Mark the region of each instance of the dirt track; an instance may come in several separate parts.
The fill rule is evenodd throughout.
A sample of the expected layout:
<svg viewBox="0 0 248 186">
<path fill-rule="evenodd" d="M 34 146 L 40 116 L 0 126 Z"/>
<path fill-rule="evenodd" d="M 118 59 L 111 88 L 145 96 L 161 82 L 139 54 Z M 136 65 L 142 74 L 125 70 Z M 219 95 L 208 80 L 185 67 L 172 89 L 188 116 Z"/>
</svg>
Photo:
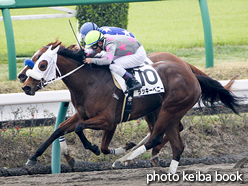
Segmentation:
<svg viewBox="0 0 248 186">
<path fill-rule="evenodd" d="M 128 169 L 96 171 L 77 172 L 54 174 L 46 174 L 26 175 L 20 176 L 0 177 L 0 185 L 23 186 L 35 185 L 40 186 L 46 185 L 61 186 L 61 185 L 72 186 L 82 185 L 107 186 L 115 185 L 116 186 L 138 186 L 147 185 L 147 178 L 152 179 L 152 175 L 156 174 L 157 178 L 160 177 L 160 179 L 165 180 L 165 175 L 167 175 L 167 181 L 169 178 L 168 171 L 168 167 L 152 167 L 148 168 Z M 235 164 L 218 164 L 214 165 L 194 164 L 196 165 L 179 166 L 177 174 L 179 179 L 179 182 L 173 181 L 173 177 L 170 177 L 171 181 L 164 182 L 160 180 L 160 182 L 155 181 L 151 181 L 150 185 L 179 185 L 208 185 L 206 186 L 215 185 L 248 185 L 248 167 L 241 168 L 233 168 Z M 233 180 L 242 180 L 244 181 L 223 182 L 216 182 L 216 178 L 221 179 L 220 175 L 226 179 L 230 178 Z M 190 180 L 190 176 L 193 176 L 196 172 L 199 177 L 195 177 Z M 204 179 L 204 176 L 206 181 L 191 181 L 193 180 L 199 179 L 197 180 Z M 218 176 L 216 177 L 216 172 L 217 170 Z M 174 179 L 178 179 L 175 176 Z M 209 181 L 211 176 L 211 181 Z M 240 177 L 236 175 L 240 175 Z"/>
</svg>

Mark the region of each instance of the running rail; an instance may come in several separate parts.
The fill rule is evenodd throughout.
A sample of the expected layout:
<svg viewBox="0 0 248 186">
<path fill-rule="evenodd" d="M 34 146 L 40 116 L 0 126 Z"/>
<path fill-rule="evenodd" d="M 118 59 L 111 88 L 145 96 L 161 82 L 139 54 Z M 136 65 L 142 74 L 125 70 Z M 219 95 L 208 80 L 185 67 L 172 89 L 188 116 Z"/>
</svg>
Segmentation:
<svg viewBox="0 0 248 186">
<path fill-rule="evenodd" d="M 70 94 L 68 90 L 59 90 L 55 91 L 44 91 L 36 92 L 35 96 L 30 96 L 23 93 L 0 94 L 0 106 L 14 105 L 29 104 L 51 103 L 54 102 L 69 102 L 71 101 Z M 240 96 L 248 96 L 248 79 L 244 79 L 242 80 L 235 80 L 234 84 L 232 86 L 232 91 L 235 95 Z M 219 81 L 223 86 L 227 84 L 230 80 L 226 80 L 224 81 Z"/>
</svg>

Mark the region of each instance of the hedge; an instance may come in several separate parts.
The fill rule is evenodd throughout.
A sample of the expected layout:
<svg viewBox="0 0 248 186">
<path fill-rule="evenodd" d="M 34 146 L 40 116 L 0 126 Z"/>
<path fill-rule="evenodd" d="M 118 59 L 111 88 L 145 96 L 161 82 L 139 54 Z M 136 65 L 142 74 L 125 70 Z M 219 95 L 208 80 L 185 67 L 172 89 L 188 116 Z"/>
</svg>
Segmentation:
<svg viewBox="0 0 248 186">
<path fill-rule="evenodd" d="M 129 4 L 127 3 L 114 3 L 112 4 L 104 4 L 84 5 L 78 5 L 76 8 L 77 12 L 76 19 L 77 17 L 79 23 L 79 27 L 78 30 L 80 30 L 80 27 L 86 22 L 91 22 L 96 23 L 98 27 L 107 26 L 113 26 L 122 28 L 126 29 L 128 24 L 128 14 Z"/>
</svg>

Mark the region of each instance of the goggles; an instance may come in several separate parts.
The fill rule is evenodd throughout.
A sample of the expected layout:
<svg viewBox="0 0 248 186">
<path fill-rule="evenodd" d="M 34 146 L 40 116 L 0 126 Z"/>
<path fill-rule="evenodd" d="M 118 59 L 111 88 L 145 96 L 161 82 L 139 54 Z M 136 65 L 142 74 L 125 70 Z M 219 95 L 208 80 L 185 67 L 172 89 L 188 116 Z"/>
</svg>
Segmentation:
<svg viewBox="0 0 248 186">
<path fill-rule="evenodd" d="M 96 44 L 90 47 L 94 50 L 96 50 L 97 49 L 98 45 L 99 44 Z"/>
</svg>

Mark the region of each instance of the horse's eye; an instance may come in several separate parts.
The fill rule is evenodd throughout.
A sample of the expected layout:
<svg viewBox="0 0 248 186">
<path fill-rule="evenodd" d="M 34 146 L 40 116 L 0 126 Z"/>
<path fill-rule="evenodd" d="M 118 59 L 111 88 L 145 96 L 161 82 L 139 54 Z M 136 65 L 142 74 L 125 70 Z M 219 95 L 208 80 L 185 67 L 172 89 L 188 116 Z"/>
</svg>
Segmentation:
<svg viewBox="0 0 248 186">
<path fill-rule="evenodd" d="M 39 67 L 41 68 L 45 68 L 47 66 L 43 64 Z"/>
<path fill-rule="evenodd" d="M 47 61 L 44 60 L 39 63 L 39 68 L 41 71 L 45 71 L 47 67 L 48 64 Z"/>
</svg>

